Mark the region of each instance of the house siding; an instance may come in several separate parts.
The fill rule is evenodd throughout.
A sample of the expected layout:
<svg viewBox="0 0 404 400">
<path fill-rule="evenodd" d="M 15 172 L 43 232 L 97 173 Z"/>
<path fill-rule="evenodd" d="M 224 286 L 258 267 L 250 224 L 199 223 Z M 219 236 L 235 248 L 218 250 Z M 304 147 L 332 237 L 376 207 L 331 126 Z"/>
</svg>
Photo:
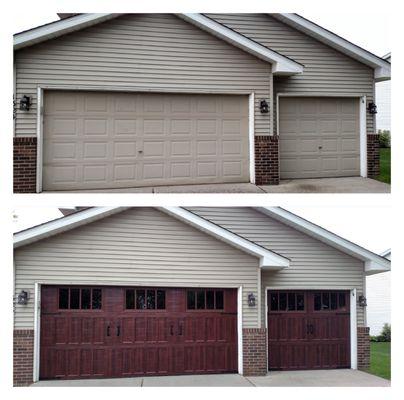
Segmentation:
<svg viewBox="0 0 404 400">
<path fill-rule="evenodd" d="M 258 327 L 258 310 L 247 306 L 247 296 L 249 292 L 257 292 L 258 259 L 249 255 L 186 224 L 158 210 L 150 208 L 131 209 L 84 226 L 20 248 L 15 251 L 15 294 L 26 289 L 30 294 L 30 300 L 27 306 L 15 304 L 15 329 L 34 329 L 34 283 L 63 284 L 148 285 L 175 287 L 197 286 L 206 287 L 243 287 L 243 328 L 254 328 Z"/>
<path fill-rule="evenodd" d="M 286 77 L 274 77 L 274 98 L 279 93 L 308 93 L 312 96 L 316 95 L 341 95 L 366 96 L 367 102 L 374 101 L 375 86 L 373 69 L 359 62 L 286 24 L 267 14 L 208 14 L 208 16 L 238 32 L 304 65 L 304 70 L 303 74 Z M 375 116 L 367 113 L 367 133 L 375 133 Z M 276 100 L 272 105 L 276 109 Z M 277 132 L 275 119 L 275 132 Z"/>
<path fill-rule="evenodd" d="M 259 112 L 259 101 L 263 98 L 269 98 L 271 91 L 271 65 L 213 36 L 171 14 L 127 14 L 118 18 L 17 51 L 15 55 L 17 104 L 22 95 L 32 96 L 32 108 L 27 112 L 17 111 L 17 117 L 15 122 L 16 136 L 36 136 L 37 86 L 52 85 L 72 90 L 85 87 L 90 88 L 117 89 L 143 92 L 154 91 L 197 93 L 215 93 L 244 94 L 255 93 L 255 134 L 268 135 L 270 131 L 270 117 Z"/>
<path fill-rule="evenodd" d="M 277 287 L 287 289 L 319 289 L 323 288 L 334 289 L 357 288 L 357 297 L 364 293 L 364 266 L 363 262 L 343 253 L 336 249 L 273 219 L 251 208 L 234 207 L 230 208 L 200 208 L 192 207 L 191 211 L 238 234 L 290 259 L 290 267 L 279 271 L 263 271 L 261 279 L 261 326 L 265 327 L 265 287 Z M 357 306 L 357 317 L 358 325 L 365 325 L 364 307 Z"/>
</svg>

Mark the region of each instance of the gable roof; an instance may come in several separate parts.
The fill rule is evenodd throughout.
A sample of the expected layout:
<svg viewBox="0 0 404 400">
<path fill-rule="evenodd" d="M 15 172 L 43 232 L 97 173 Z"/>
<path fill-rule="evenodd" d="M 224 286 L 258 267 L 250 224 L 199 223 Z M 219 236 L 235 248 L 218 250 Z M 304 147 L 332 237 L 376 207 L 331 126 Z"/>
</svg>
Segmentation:
<svg viewBox="0 0 404 400">
<path fill-rule="evenodd" d="M 254 207 L 260 212 L 301 232 L 333 247 L 341 251 L 365 262 L 365 271 L 366 275 L 371 275 L 376 273 L 385 272 L 390 270 L 390 261 L 386 259 L 382 256 L 372 252 L 356 244 L 333 233 L 305 219 L 279 207 L 270 207 L 266 208 L 262 207 Z"/>
<path fill-rule="evenodd" d="M 232 45 L 261 59 L 272 64 L 272 71 L 274 75 L 287 75 L 303 73 L 303 65 L 260 44 L 201 14 L 191 13 L 187 14 L 175 14 L 180 18 Z M 123 14 L 93 14 L 81 14 L 73 15 L 55 22 L 25 31 L 14 35 L 14 49 L 17 50 L 41 42 L 97 24 L 119 16 Z"/>
<path fill-rule="evenodd" d="M 374 77 L 376 81 L 391 80 L 391 72 L 390 63 L 384 59 L 358 46 L 336 34 L 301 16 L 294 13 L 274 13 L 271 16 L 288 25 L 316 39 L 362 63 L 371 67 L 374 69 Z"/>
<path fill-rule="evenodd" d="M 290 260 L 287 258 L 242 237 L 208 221 L 184 209 L 177 207 L 156 207 L 161 211 L 206 233 L 238 249 L 256 257 L 260 259 L 260 268 L 265 269 L 275 270 L 285 268 L 289 266 Z M 41 240 L 95 221 L 126 210 L 131 207 L 94 207 L 72 213 L 68 215 L 22 231 L 14 234 L 14 248 L 18 248 Z"/>
</svg>

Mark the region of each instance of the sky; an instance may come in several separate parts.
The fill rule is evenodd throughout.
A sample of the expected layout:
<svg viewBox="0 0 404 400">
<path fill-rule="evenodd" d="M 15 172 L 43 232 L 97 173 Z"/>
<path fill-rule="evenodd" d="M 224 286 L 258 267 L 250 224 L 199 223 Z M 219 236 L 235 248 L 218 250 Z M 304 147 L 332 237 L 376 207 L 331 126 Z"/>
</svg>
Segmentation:
<svg viewBox="0 0 404 400">
<path fill-rule="evenodd" d="M 374 53 L 380 57 L 391 51 L 390 44 L 390 21 L 389 14 L 380 12 L 369 12 L 363 11 L 359 13 L 352 12 L 348 13 L 334 13 L 316 12 L 314 9 L 300 15 L 310 20 L 356 44 Z M 13 28 L 15 33 L 43 24 L 54 21 L 59 19 L 54 12 L 48 12 L 44 10 L 40 13 L 28 13 L 20 12 L 14 17 Z M 377 27 L 377 29 L 369 29 L 369 27 Z"/>
<path fill-rule="evenodd" d="M 319 206 L 289 206 L 286 209 L 322 227 L 372 251 L 379 253 L 391 247 L 391 207 L 337 206 Z M 17 220 L 13 224 L 13 231 L 16 232 L 37 224 L 61 217 L 62 215 L 56 207 L 39 207 L 31 206 L 14 209 L 14 214 L 18 216 Z"/>
</svg>

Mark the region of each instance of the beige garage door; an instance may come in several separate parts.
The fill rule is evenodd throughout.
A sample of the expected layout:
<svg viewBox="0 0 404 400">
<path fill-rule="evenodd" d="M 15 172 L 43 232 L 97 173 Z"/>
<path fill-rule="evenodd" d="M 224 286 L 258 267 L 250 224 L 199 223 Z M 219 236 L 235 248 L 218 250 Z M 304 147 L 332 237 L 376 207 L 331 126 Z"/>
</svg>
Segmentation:
<svg viewBox="0 0 404 400">
<path fill-rule="evenodd" d="M 43 165 L 43 190 L 100 189 L 155 185 L 192 184 L 233 182 L 249 182 L 248 103 L 248 98 L 243 96 L 166 94 L 144 94 L 100 92 L 72 92 L 50 91 L 45 93 Z"/>
<path fill-rule="evenodd" d="M 279 109 L 280 168 L 281 179 L 300 178 L 358 176 L 360 172 L 360 143 L 359 120 L 359 99 L 347 98 L 305 98 L 301 97 L 291 98 L 280 98 Z"/>
</svg>

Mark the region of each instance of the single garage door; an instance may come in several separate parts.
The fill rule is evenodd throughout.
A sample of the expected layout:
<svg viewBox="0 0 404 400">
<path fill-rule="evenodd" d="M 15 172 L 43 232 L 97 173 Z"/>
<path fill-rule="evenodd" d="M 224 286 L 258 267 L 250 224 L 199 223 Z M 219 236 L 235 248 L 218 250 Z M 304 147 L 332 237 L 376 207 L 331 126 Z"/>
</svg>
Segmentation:
<svg viewBox="0 0 404 400">
<path fill-rule="evenodd" d="M 156 185 L 193 184 L 235 182 L 249 182 L 248 98 L 244 96 L 171 94 L 143 94 L 100 92 L 75 92 L 49 91 L 44 94 L 43 190 L 101 189 Z"/>
<path fill-rule="evenodd" d="M 350 368 L 350 302 L 349 291 L 268 291 L 268 365 L 270 370 L 326 369 L 331 368 Z"/>
<path fill-rule="evenodd" d="M 356 176 L 360 176 L 360 140 L 359 117 L 359 98 L 329 98 L 281 97 L 279 104 L 280 171 L 281 179 Z"/>
<path fill-rule="evenodd" d="M 41 295 L 40 379 L 67 379 L 121 377 L 155 375 L 193 374 L 237 372 L 238 367 L 237 354 L 237 291 L 233 289 L 135 288 L 111 287 L 43 286 Z"/>
</svg>

